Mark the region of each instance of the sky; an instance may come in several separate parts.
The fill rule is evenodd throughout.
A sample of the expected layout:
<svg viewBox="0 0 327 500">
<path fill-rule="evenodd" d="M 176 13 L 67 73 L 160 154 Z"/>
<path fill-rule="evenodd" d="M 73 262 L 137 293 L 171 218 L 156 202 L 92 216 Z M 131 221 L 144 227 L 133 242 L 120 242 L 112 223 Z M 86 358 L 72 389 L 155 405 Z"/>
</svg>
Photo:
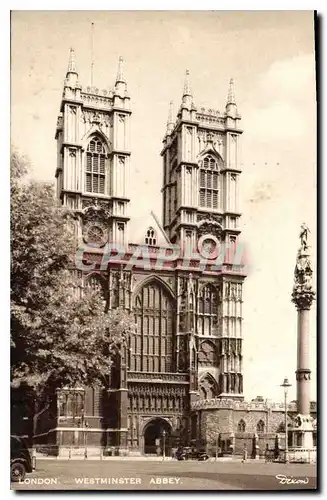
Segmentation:
<svg viewBox="0 0 327 500">
<path fill-rule="evenodd" d="M 242 171 L 240 192 L 242 237 L 249 257 L 248 276 L 244 285 L 243 323 L 244 351 L 244 393 L 246 400 L 260 395 L 276 401 L 282 400 L 281 384 L 286 375 L 291 382 L 290 399 L 296 399 L 296 356 L 297 312 L 290 300 L 301 223 L 305 221 L 311 230 L 310 241 L 314 271 L 316 267 L 316 109 L 313 12 L 307 11 L 224 11 L 124 11 L 81 12 L 69 11 L 17 11 L 12 13 L 11 66 L 11 141 L 22 153 L 30 158 L 35 179 L 53 182 L 56 165 L 56 151 L 55 130 L 70 47 L 75 49 L 81 86 L 90 85 L 92 56 L 91 23 L 94 23 L 93 49 L 94 67 L 93 82 L 99 88 L 113 88 L 119 56 L 123 56 L 126 76 L 132 105 L 132 180 L 130 212 L 134 218 L 132 227 L 135 234 L 146 229 L 146 220 L 151 210 L 160 216 L 162 212 L 161 200 L 162 164 L 160 155 L 167 119 L 169 101 L 173 100 L 176 114 L 181 101 L 185 70 L 189 69 L 195 104 L 224 111 L 230 77 L 234 78 L 236 100 L 242 119 Z M 312 371 L 311 400 L 316 399 L 316 308 L 314 303 L 310 315 L 310 367 Z"/>
</svg>

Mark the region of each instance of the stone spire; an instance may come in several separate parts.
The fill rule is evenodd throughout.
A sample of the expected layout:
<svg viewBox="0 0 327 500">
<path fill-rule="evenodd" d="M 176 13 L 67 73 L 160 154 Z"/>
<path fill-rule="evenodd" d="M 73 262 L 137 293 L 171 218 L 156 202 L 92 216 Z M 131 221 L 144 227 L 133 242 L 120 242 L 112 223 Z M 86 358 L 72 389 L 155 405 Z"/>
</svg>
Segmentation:
<svg viewBox="0 0 327 500">
<path fill-rule="evenodd" d="M 231 78 L 230 80 L 226 105 L 226 115 L 229 117 L 234 119 L 237 118 L 237 107 L 235 97 L 234 80 Z"/>
<path fill-rule="evenodd" d="M 65 86 L 72 87 L 77 87 L 78 85 L 78 74 L 76 64 L 75 52 L 73 48 L 71 48 L 70 51 L 68 65 L 65 81 Z"/>
<path fill-rule="evenodd" d="M 122 96 L 120 97 L 124 97 L 127 91 L 127 87 L 126 80 L 124 75 L 123 66 L 123 59 L 121 55 L 119 58 L 117 74 L 116 78 L 115 87 L 116 94 Z"/>
<path fill-rule="evenodd" d="M 193 96 L 190 83 L 190 74 L 189 70 L 186 70 L 184 82 L 183 96 L 182 99 L 182 107 L 184 107 L 190 109 L 193 107 Z"/>
<path fill-rule="evenodd" d="M 166 135 L 172 134 L 171 133 L 174 127 L 173 114 L 173 101 L 170 101 L 169 106 L 168 116 L 167 125 Z"/>
<path fill-rule="evenodd" d="M 190 84 L 190 73 L 188 69 L 187 69 L 185 74 L 184 85 L 183 97 L 189 96 L 192 97 L 191 85 Z"/>
<path fill-rule="evenodd" d="M 119 58 L 117 76 L 115 85 L 117 86 L 118 83 L 122 83 L 126 84 L 126 80 L 124 76 L 123 67 L 123 58 L 121 55 Z"/>
<path fill-rule="evenodd" d="M 68 65 L 67 74 L 72 73 L 78 74 L 76 66 L 76 63 L 75 52 L 73 48 L 70 49 L 69 60 Z"/>
<path fill-rule="evenodd" d="M 236 105 L 235 94 L 234 83 L 234 79 L 232 78 L 231 77 L 229 85 L 228 94 L 227 100 L 226 107 L 229 105 Z"/>
</svg>

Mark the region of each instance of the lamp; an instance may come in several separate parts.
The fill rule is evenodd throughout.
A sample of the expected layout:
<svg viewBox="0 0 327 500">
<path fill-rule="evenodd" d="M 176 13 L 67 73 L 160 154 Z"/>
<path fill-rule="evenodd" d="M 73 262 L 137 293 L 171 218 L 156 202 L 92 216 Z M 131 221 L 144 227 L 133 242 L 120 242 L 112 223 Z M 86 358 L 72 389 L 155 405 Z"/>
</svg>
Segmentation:
<svg viewBox="0 0 327 500">
<path fill-rule="evenodd" d="M 288 441 L 287 422 L 287 395 L 289 387 L 293 384 L 290 384 L 288 378 L 285 378 L 282 384 L 280 386 L 284 388 L 284 396 L 285 416 L 285 463 L 289 463 L 288 450 Z"/>
</svg>

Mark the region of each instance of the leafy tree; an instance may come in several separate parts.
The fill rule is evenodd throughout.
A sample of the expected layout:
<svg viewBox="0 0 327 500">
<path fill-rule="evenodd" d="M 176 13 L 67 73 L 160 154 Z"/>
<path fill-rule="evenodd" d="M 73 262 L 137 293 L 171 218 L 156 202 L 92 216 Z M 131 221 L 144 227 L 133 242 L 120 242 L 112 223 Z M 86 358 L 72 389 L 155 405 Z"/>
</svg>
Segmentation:
<svg viewBox="0 0 327 500">
<path fill-rule="evenodd" d="M 25 175 L 30 170 L 26 160 L 13 150 L 11 160 L 11 382 L 13 388 L 30 387 L 39 394 L 46 390 L 75 385 L 104 384 L 114 356 L 124 344 L 128 336 L 134 329 L 134 321 L 128 313 L 119 309 L 107 312 L 104 309 L 103 297 L 99 291 L 84 286 L 74 270 L 74 255 L 76 248 L 76 242 L 72 233 L 67 227 L 75 215 L 55 202 L 52 185 L 25 179 Z"/>
</svg>

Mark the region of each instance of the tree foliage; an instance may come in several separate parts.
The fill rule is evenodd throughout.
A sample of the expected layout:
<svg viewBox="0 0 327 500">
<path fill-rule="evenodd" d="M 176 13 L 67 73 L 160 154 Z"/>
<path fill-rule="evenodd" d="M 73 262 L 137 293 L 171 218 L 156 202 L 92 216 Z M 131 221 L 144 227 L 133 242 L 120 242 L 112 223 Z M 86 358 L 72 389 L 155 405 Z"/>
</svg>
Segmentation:
<svg viewBox="0 0 327 500">
<path fill-rule="evenodd" d="M 11 161 L 11 379 L 13 388 L 26 385 L 40 391 L 48 387 L 59 388 L 65 385 L 103 384 L 108 374 L 114 354 L 123 346 L 127 338 L 134 331 L 134 321 L 128 313 L 118 309 L 105 313 L 103 297 L 100 291 L 86 287 L 82 279 L 78 277 L 73 265 L 76 243 L 72 233 L 67 228 L 67 224 L 74 215 L 55 201 L 52 185 L 31 180 L 27 182 L 23 179 L 29 168 L 26 160 L 13 150 Z"/>
</svg>

